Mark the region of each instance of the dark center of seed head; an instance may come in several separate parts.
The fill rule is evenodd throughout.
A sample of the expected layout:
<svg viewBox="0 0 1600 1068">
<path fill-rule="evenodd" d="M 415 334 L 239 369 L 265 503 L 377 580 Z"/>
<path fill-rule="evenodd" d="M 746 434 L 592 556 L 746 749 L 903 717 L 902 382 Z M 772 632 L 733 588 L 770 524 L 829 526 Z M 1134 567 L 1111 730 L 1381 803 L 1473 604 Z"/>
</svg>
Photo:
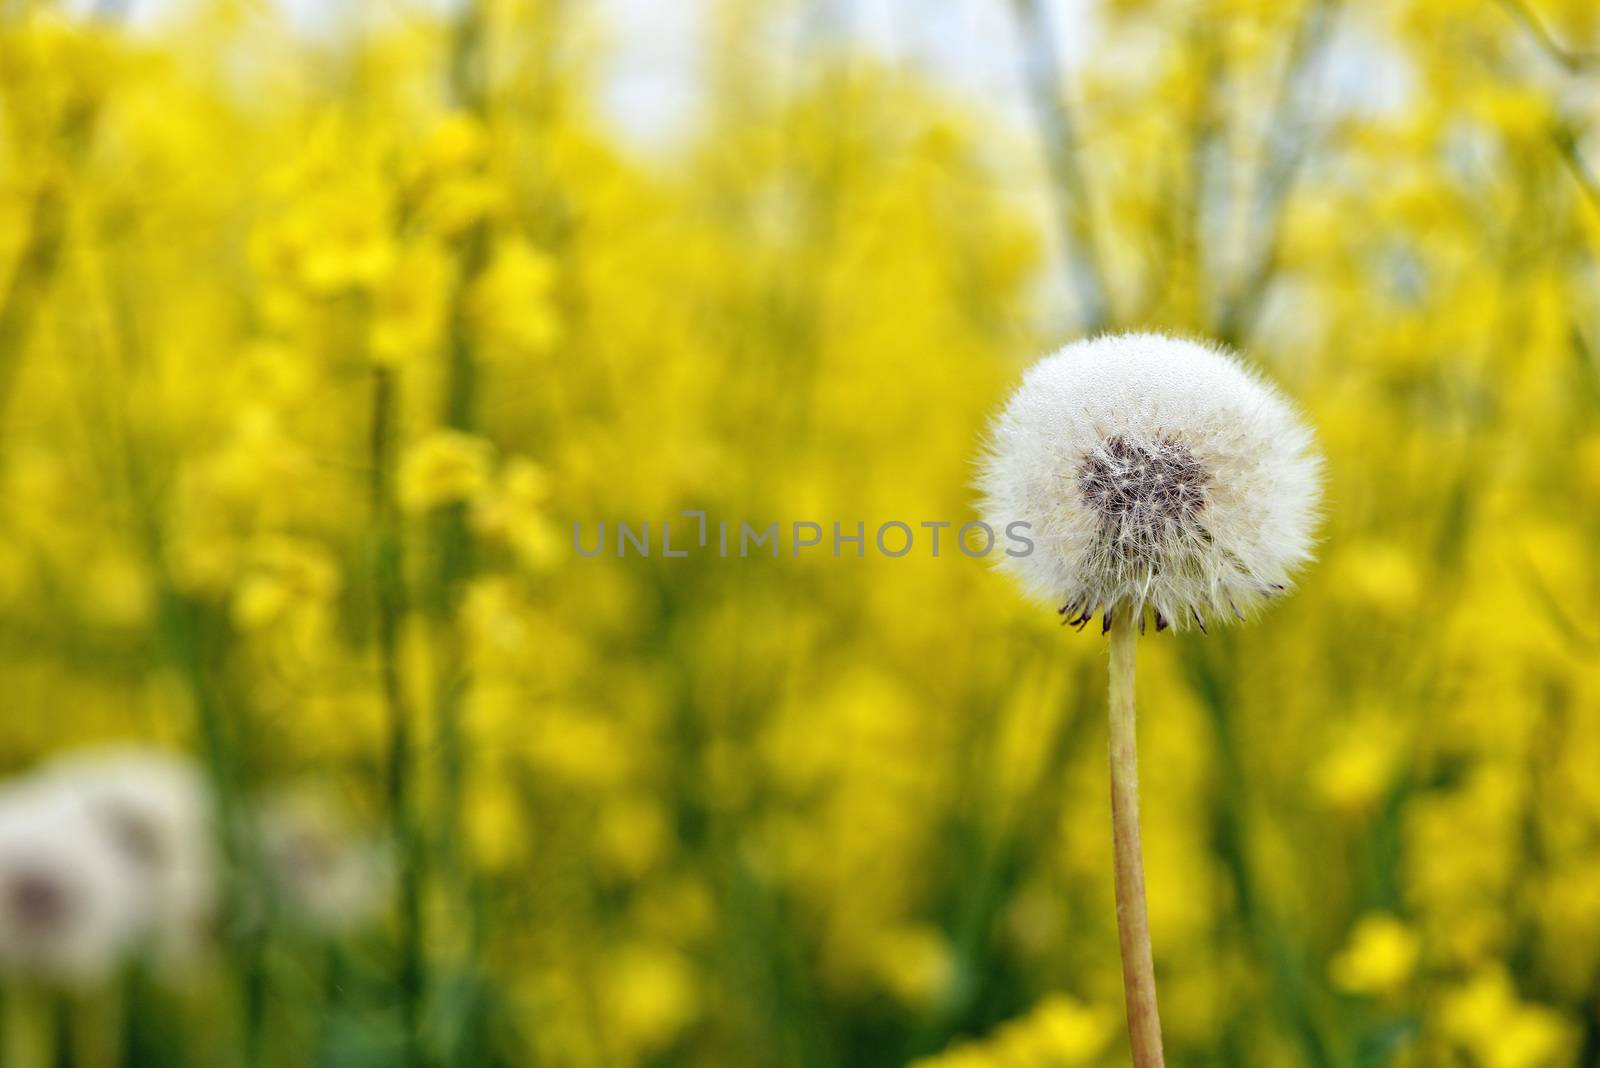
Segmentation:
<svg viewBox="0 0 1600 1068">
<path fill-rule="evenodd" d="M 2 897 L 10 919 L 24 931 L 34 935 L 52 934 L 64 927 L 71 918 L 73 907 L 70 891 L 59 879 L 47 873 L 29 870 L 24 870 L 10 875 Z"/>
<path fill-rule="evenodd" d="M 1131 550 L 1153 548 L 1163 534 L 1194 519 L 1205 508 L 1208 473 L 1185 445 L 1168 437 L 1151 442 L 1134 442 L 1118 435 L 1103 441 L 1085 460 L 1078 473 L 1079 490 L 1085 504 L 1099 514 L 1104 529 Z"/>
</svg>

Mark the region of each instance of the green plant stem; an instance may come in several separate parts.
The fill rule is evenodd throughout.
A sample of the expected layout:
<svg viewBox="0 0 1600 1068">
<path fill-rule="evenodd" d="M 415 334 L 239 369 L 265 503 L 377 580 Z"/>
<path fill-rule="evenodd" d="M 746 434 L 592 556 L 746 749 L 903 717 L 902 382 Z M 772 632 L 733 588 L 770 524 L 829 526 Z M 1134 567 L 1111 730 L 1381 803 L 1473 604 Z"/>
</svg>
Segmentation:
<svg viewBox="0 0 1600 1068">
<path fill-rule="evenodd" d="M 1185 653 L 1186 668 L 1209 713 L 1215 737 L 1219 783 L 1214 802 L 1216 850 L 1229 877 L 1236 914 L 1256 958 L 1270 971 L 1269 991 L 1274 1008 L 1289 1033 L 1298 1040 L 1305 1063 L 1315 1068 L 1330 1068 L 1347 1062 L 1324 1032 L 1313 1001 L 1314 993 L 1302 953 L 1293 946 L 1266 894 L 1255 877 L 1249 857 L 1249 777 L 1241 759 L 1240 742 L 1235 733 L 1232 715 L 1234 698 L 1227 686 L 1233 670 L 1229 659 L 1217 664 L 1213 658 L 1229 656 L 1227 637 L 1215 634 L 1204 643 L 1189 644 Z"/>
<path fill-rule="evenodd" d="M 60 191 L 48 186 L 36 194 L 30 211 L 28 233 L 0 301 L 0 414 L 4 413 L 41 303 L 57 264 L 62 238 L 64 208 Z"/>
<path fill-rule="evenodd" d="M 59 267 L 67 234 L 68 207 L 64 190 L 54 181 L 44 181 L 32 197 L 25 236 L 0 301 L 0 417 L 5 413 L 34 325 Z M 100 110 L 96 101 L 87 99 L 71 101 L 56 132 L 62 146 L 61 161 L 73 169 L 91 143 Z"/>
<path fill-rule="evenodd" d="M 232 635 L 219 607 L 183 590 L 169 563 L 161 486 L 169 473 L 151 467 L 151 450 L 138 433 L 124 400 L 130 382 L 149 361 L 140 339 L 132 299 L 108 268 L 91 276 L 91 286 L 104 300 L 104 365 L 83 364 L 90 381 L 105 388 L 100 461 L 109 478 L 126 496 L 131 523 L 129 533 L 141 551 L 155 588 L 154 653 L 181 679 L 190 696 L 195 737 L 214 803 L 213 837 L 221 863 L 220 927 L 238 982 L 241 1063 L 249 1068 L 265 1062 L 267 986 L 266 951 L 268 928 L 258 904 L 259 858 L 243 800 L 249 784 L 250 718 L 248 706 L 228 685 L 226 674 Z M 106 250 L 113 248 L 110 235 L 102 235 Z M 128 276 L 136 276 L 139 268 L 131 263 Z"/>
<path fill-rule="evenodd" d="M 1216 331 L 1219 340 L 1240 347 L 1247 342 L 1261 314 L 1268 289 L 1275 278 L 1287 205 L 1306 159 L 1311 126 L 1310 103 L 1312 96 L 1301 85 L 1323 63 L 1334 35 L 1331 24 L 1340 0 L 1316 0 L 1305 9 L 1293 36 L 1262 153 L 1264 161 L 1256 183 L 1254 213 L 1247 230 L 1247 248 L 1251 249 L 1249 263 L 1233 292 L 1229 294 L 1220 311 Z"/>
<path fill-rule="evenodd" d="M 1122 607 L 1113 613 L 1110 642 L 1109 721 L 1110 784 L 1115 866 L 1115 894 L 1128 1026 L 1134 1068 L 1163 1068 L 1164 1064 L 1144 882 L 1140 835 L 1136 741 L 1135 671 L 1137 623 L 1132 612 Z"/>
<path fill-rule="evenodd" d="M 51 1068 L 76 1068 L 78 1062 L 75 1029 L 75 1007 L 70 995 L 59 991 L 51 994 L 48 1008 L 52 1041 Z"/>
<path fill-rule="evenodd" d="M 1077 296 L 1082 329 L 1085 334 L 1096 334 L 1117 319 L 1109 301 L 1108 288 L 1092 222 L 1088 180 L 1082 164 L 1077 125 L 1064 96 L 1060 63 L 1046 6 L 1038 0 L 1013 0 L 1013 10 L 1024 49 L 1024 72 L 1027 94 L 1036 122 L 1051 181 L 1052 206 L 1063 242 L 1069 273 Z"/>
<path fill-rule="evenodd" d="M 399 858 L 400 952 L 398 983 L 406 1065 L 420 1064 L 419 1035 L 423 980 L 420 853 L 412 809 L 411 785 L 412 747 L 410 717 L 401 683 L 398 646 L 400 628 L 405 610 L 402 549 L 394 487 L 394 430 L 396 384 L 390 368 L 375 368 L 370 447 L 371 451 L 370 498 L 377 541 L 374 565 L 380 683 L 389 723 L 388 788 L 393 833 Z"/>
<path fill-rule="evenodd" d="M 462 586 L 472 577 L 476 565 L 465 505 L 457 503 L 440 510 L 431 523 L 435 566 L 425 608 L 431 617 L 437 676 L 432 697 L 439 772 L 439 802 L 432 854 L 452 900 L 464 907 L 471 895 L 470 879 L 461 850 L 461 800 L 469 757 L 460 714 L 470 683 L 464 640 L 457 617 Z M 459 274 L 451 295 L 440 420 L 448 429 L 475 432 L 479 370 L 474 351 L 469 299 L 488 262 L 489 224 L 481 220 L 471 225 L 458 241 Z M 452 105 L 485 121 L 487 115 L 485 57 L 485 12 L 482 0 L 466 0 L 453 27 L 449 69 L 449 97 Z"/>
</svg>

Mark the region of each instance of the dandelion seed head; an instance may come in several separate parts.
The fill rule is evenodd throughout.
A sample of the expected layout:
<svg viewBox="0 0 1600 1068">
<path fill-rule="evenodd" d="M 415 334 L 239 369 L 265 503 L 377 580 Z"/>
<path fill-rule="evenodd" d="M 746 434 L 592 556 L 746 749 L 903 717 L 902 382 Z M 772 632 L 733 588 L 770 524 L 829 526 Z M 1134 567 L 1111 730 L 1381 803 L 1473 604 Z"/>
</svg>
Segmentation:
<svg viewBox="0 0 1600 1068">
<path fill-rule="evenodd" d="M 272 892 L 299 922 L 326 935 L 346 932 L 371 921 L 382 909 L 384 889 L 392 878 L 392 857 L 376 843 L 357 837 L 345 824 L 343 816 L 329 799 L 301 791 L 287 790 L 265 799 L 256 816 L 265 877 Z"/>
<path fill-rule="evenodd" d="M 219 875 L 212 794 L 200 769 L 185 758 L 155 748 L 113 746 L 79 751 L 56 759 L 38 772 L 40 786 L 80 805 L 122 860 L 129 876 L 129 891 L 137 903 L 141 946 L 163 967 L 178 967 L 194 961 L 215 920 Z"/>
<path fill-rule="evenodd" d="M 985 520 L 999 530 L 1016 521 L 1028 523 L 1034 550 L 1002 562 L 1030 592 L 1058 606 L 1067 622 L 1081 622 L 1102 611 L 1154 609 L 1158 627 L 1200 625 L 1240 618 L 1287 588 L 1295 571 L 1309 559 L 1320 488 L 1320 464 L 1310 432 L 1281 394 L 1220 346 L 1144 333 L 1100 337 L 1067 346 L 1032 367 L 991 428 L 979 481 Z"/>
<path fill-rule="evenodd" d="M 0 969 L 8 975 L 78 986 L 92 985 L 106 981 L 130 950 L 137 927 L 137 907 L 126 866 L 84 807 L 72 799 L 30 783 L 9 786 L 0 791 Z"/>
</svg>

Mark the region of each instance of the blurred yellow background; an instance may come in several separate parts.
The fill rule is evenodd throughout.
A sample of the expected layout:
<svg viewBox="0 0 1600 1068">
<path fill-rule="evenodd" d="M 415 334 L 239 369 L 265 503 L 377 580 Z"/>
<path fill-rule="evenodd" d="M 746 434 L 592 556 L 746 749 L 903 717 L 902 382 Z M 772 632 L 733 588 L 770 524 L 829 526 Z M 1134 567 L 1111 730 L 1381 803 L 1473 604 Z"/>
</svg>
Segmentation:
<svg viewBox="0 0 1600 1068">
<path fill-rule="evenodd" d="M 699 5 L 692 110 L 648 144 L 606 115 L 608 55 L 652 53 L 644 26 L 576 0 L 351 3 L 309 27 L 248 0 L 82 11 L 0 2 L 0 663 L 0 1020 L 5 1064 L 1062 1068 L 1125 1063 L 1104 770 L 1104 641 L 1065 630 L 983 562 L 955 553 L 662 558 L 574 552 L 573 524 L 736 522 L 967 522 L 981 429 L 1029 360 L 1083 333 L 1137 325 L 1225 339 L 1303 407 L 1328 458 L 1321 561 L 1258 626 L 1143 640 L 1140 683 L 1146 865 L 1168 1053 L 1174 1066 L 1543 1068 L 1600 1062 L 1600 10 L 1586 0 L 1155 0 L 971 2 L 1002 30 L 933 65 L 863 39 L 851 3 L 727 0 Z M 182 859 L 194 915 L 117 919 L 132 880 L 40 796 L 89 796 L 129 765 L 126 811 L 158 813 L 133 839 L 148 886 Z M 951 75 L 963 56 L 1012 80 L 1003 100 Z M 903 3 L 889 35 L 943 17 Z M 150 948 L 172 928 L 199 943 L 163 959 Z"/>
</svg>

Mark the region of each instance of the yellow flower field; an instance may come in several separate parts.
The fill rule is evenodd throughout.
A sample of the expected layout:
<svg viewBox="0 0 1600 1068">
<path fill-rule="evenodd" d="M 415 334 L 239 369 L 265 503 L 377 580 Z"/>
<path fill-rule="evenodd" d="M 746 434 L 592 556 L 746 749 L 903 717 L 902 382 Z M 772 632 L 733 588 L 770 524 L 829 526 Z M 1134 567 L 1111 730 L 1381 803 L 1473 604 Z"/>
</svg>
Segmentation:
<svg viewBox="0 0 1600 1068">
<path fill-rule="evenodd" d="M 1600 9 L 1585 0 L 969 0 L 1001 24 L 1016 108 L 864 39 L 853 2 L 706 0 L 699 10 L 698 105 L 685 131 L 646 148 L 603 113 L 609 55 L 652 46 L 624 16 L 573 0 L 350 0 L 309 30 L 263 0 L 174 0 L 155 17 L 134 4 L 0 0 L 0 1066 L 639 1066 L 643 1068 L 1068 1068 L 1127 1064 L 1106 797 L 1105 640 L 1028 601 L 968 543 L 983 430 L 1030 361 L 1074 338 L 1130 327 L 1221 339 L 1280 386 L 1315 428 L 1327 479 L 1316 561 L 1256 625 L 1144 637 L 1139 692 L 1145 862 L 1167 1055 L 1174 1068 L 1566 1068 L 1600 1063 Z M 951 15 L 900 2 L 899 26 Z"/>
</svg>

